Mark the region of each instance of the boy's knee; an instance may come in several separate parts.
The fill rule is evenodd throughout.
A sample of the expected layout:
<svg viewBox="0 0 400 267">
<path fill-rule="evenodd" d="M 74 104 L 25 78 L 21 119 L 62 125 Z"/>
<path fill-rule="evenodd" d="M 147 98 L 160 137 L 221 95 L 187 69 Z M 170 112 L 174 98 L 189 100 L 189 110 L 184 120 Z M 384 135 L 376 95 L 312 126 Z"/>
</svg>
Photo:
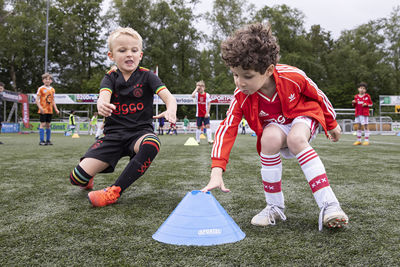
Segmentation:
<svg viewBox="0 0 400 267">
<path fill-rule="evenodd" d="M 290 151 L 293 153 L 297 154 L 297 151 L 302 151 L 306 145 L 307 147 L 308 145 L 308 140 L 302 135 L 293 134 L 289 134 L 287 138 L 287 145 Z"/>
<path fill-rule="evenodd" d="M 261 140 L 261 151 L 265 154 L 275 154 L 279 152 L 282 146 L 282 141 L 277 137 L 273 135 L 270 135 L 264 136 L 264 134 Z"/>
<path fill-rule="evenodd" d="M 141 143 L 141 146 L 148 145 L 155 147 L 158 153 L 161 146 L 161 142 L 159 138 L 155 135 L 153 134 L 151 134 L 144 137 Z"/>
</svg>

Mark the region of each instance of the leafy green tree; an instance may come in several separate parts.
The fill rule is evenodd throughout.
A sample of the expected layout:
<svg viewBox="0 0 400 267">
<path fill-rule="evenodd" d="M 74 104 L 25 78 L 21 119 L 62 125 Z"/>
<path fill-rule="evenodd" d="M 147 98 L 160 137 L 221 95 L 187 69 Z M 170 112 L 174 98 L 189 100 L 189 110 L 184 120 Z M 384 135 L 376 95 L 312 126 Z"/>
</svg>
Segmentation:
<svg viewBox="0 0 400 267">
<path fill-rule="evenodd" d="M 387 45 L 385 50 L 387 54 L 385 61 L 391 66 L 392 70 L 392 84 L 385 93 L 390 94 L 400 94 L 400 6 L 396 6 L 393 10 L 389 18 L 385 18 L 383 21 L 384 25 L 384 35 L 386 40 L 385 44 Z"/>
<path fill-rule="evenodd" d="M 283 61 L 287 53 L 298 52 L 303 50 L 305 45 L 304 34 L 305 36 L 304 21 L 304 14 L 300 10 L 290 7 L 286 5 L 276 5 L 278 6 L 270 7 L 266 6 L 256 12 L 253 21 L 260 22 L 267 22 L 271 24 L 272 30 L 274 34 L 278 39 L 281 50 L 282 57 Z"/>
<path fill-rule="evenodd" d="M 90 84 L 89 80 L 94 79 L 99 83 L 97 67 L 102 64 L 105 58 L 104 52 L 101 52 L 101 48 L 104 47 L 105 40 L 101 39 L 102 19 L 100 15 L 101 9 L 101 1 L 73 0 L 55 0 L 50 11 L 49 34 L 49 57 L 51 64 L 51 71 L 58 74 L 58 79 L 61 87 L 59 91 L 74 92 L 78 93 L 83 92 L 97 92 L 98 86 L 94 88 L 82 88 L 83 84 Z"/>
<path fill-rule="evenodd" d="M 383 62 L 385 55 L 382 46 L 384 42 L 384 38 L 381 33 L 381 24 L 376 21 L 372 21 L 367 24 L 362 25 L 353 30 L 344 31 L 340 37 L 335 43 L 332 51 L 329 56 L 328 77 L 331 89 L 329 93 L 335 100 L 337 107 L 350 107 L 352 96 L 357 93 L 356 87 L 362 80 L 369 84 L 369 93 L 375 101 L 383 88 L 382 86 L 389 81 L 378 73 L 388 68 Z"/>
<path fill-rule="evenodd" d="M 113 2 L 119 14 L 119 23 L 133 28 L 140 33 L 144 41 L 144 56 L 141 64 L 154 70 L 158 66 L 160 77 L 167 85 L 172 92 L 177 93 L 188 93 L 193 87 L 197 72 L 199 52 L 197 48 L 201 35 L 193 24 L 196 20 L 193 10 L 198 1 L 171 0 L 169 1 L 137 1 L 133 0 L 123 1 L 117 0 Z"/>
<path fill-rule="evenodd" d="M 323 30 L 320 25 L 313 25 L 310 30 L 310 32 L 306 34 L 306 39 L 309 43 L 308 50 L 306 54 L 308 61 L 310 65 L 304 68 L 308 76 L 313 77 L 311 78 L 318 82 L 318 86 L 322 88 L 329 84 L 328 80 L 327 65 L 328 63 L 329 65 L 328 56 L 332 50 L 332 47 L 334 42 L 332 38 L 330 33 Z"/>
<path fill-rule="evenodd" d="M 0 77 L 4 83 L 11 84 L 12 90 L 30 93 L 40 85 L 41 81 L 41 75 L 44 71 L 45 31 L 45 5 L 43 0 L 33 0 L 31 1 L 1 1 L 0 26 Z"/>
<path fill-rule="evenodd" d="M 220 53 L 220 43 L 232 34 L 241 26 L 245 25 L 248 22 L 247 15 L 253 13 L 254 6 L 247 5 L 246 1 L 240 0 L 215 0 L 213 6 L 211 13 L 206 13 L 205 17 L 212 27 L 212 32 L 211 36 L 208 36 L 210 45 L 208 46 L 211 74 L 210 78 L 205 80 L 208 88 L 210 88 L 212 93 L 219 94 L 223 93 L 230 94 L 232 93 L 235 87 L 232 76 L 229 70 L 222 60 Z"/>
<path fill-rule="evenodd" d="M 136 30 L 143 37 L 144 48 L 147 48 L 149 38 L 148 34 L 150 30 L 152 21 L 150 17 L 150 13 L 152 9 L 153 3 L 151 0 L 114 0 L 113 3 L 115 7 L 111 8 L 106 17 L 109 25 L 107 30 L 109 31 L 113 30 L 117 27 L 130 27 Z"/>
<path fill-rule="evenodd" d="M 277 5 L 272 7 L 266 6 L 256 12 L 253 21 L 260 22 L 269 23 L 275 36 L 277 37 L 280 48 L 280 52 L 281 56 L 280 63 L 292 65 L 301 69 L 307 73 L 314 81 L 322 80 L 326 74 L 323 64 L 324 56 L 329 50 L 328 43 L 331 42 L 329 34 L 324 32 L 319 25 L 314 25 L 311 29 L 311 33 L 306 33 L 304 26 L 304 15 L 300 10 L 284 5 Z"/>
<path fill-rule="evenodd" d="M 198 54 L 197 45 L 202 35 L 194 28 L 193 21 L 196 19 L 193 10 L 194 4 L 186 2 L 182 0 L 174 0 L 169 2 L 161 1 L 154 5 L 150 13 L 153 22 L 150 34 L 149 51 L 152 61 L 159 66 L 159 75 L 172 91 L 178 93 L 188 93 L 192 90 L 197 70 Z"/>
</svg>

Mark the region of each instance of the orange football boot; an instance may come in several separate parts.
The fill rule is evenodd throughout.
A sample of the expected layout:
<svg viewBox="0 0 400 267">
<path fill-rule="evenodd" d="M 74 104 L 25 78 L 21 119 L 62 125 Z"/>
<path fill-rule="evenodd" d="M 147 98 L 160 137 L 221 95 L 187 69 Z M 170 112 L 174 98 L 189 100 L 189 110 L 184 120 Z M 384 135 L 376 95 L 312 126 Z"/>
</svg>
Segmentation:
<svg viewBox="0 0 400 267">
<path fill-rule="evenodd" d="M 116 202 L 120 196 L 121 188 L 118 186 L 112 186 L 101 190 L 91 191 L 88 195 L 89 202 L 94 206 L 92 207 L 101 207 L 106 206 L 112 204 Z"/>
<path fill-rule="evenodd" d="M 361 145 L 361 142 L 359 141 L 357 141 L 353 143 L 354 146 Z"/>
</svg>

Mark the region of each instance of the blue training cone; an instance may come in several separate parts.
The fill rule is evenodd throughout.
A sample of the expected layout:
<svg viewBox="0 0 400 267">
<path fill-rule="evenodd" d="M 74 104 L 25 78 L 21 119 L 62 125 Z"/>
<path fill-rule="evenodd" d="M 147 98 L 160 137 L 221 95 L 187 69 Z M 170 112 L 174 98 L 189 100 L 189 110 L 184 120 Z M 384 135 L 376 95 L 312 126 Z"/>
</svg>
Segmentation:
<svg viewBox="0 0 400 267">
<path fill-rule="evenodd" d="M 157 241 L 169 244 L 180 245 L 206 246 L 237 242 L 244 238 L 245 234 L 223 208 L 210 192 L 205 193 L 200 191 L 193 191 L 187 193 L 178 205 L 166 220 L 160 227 L 152 237 Z"/>
</svg>

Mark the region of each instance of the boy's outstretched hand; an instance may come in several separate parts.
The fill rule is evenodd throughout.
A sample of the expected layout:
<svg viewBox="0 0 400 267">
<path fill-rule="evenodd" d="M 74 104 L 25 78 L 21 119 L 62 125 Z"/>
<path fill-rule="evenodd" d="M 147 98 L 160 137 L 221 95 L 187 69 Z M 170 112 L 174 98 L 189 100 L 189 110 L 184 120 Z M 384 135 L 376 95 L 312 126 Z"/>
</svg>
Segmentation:
<svg viewBox="0 0 400 267">
<path fill-rule="evenodd" d="M 341 128 L 338 124 L 337 127 L 329 131 L 328 130 L 329 135 L 329 139 L 333 142 L 335 142 L 339 141 L 341 134 Z"/>
<path fill-rule="evenodd" d="M 112 115 L 112 113 L 116 108 L 114 104 L 109 103 L 101 101 L 98 101 L 97 104 L 97 110 L 99 115 L 106 117 L 108 117 Z"/>
<path fill-rule="evenodd" d="M 225 187 L 222 176 L 222 172 L 223 172 L 222 168 L 214 167 L 211 172 L 211 177 L 209 182 L 207 186 L 200 190 L 203 192 L 206 192 L 216 188 L 220 188 L 221 191 L 226 193 L 231 191 L 229 189 Z"/>
<path fill-rule="evenodd" d="M 155 116 L 153 116 L 153 119 L 158 119 L 163 117 L 168 121 L 171 123 L 176 123 L 176 113 L 172 112 L 170 112 L 167 110 Z"/>
</svg>

